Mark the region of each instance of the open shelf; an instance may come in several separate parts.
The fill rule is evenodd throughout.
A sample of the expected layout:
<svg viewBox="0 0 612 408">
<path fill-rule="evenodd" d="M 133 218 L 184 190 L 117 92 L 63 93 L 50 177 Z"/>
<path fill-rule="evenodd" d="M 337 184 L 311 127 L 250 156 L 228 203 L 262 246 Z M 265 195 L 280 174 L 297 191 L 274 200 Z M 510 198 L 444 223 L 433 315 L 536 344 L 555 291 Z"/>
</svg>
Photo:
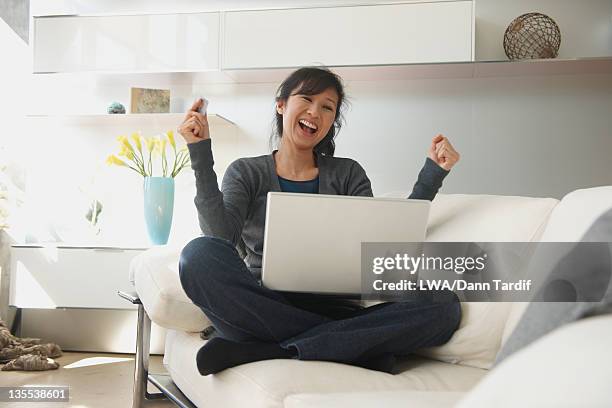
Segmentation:
<svg viewBox="0 0 612 408">
<path fill-rule="evenodd" d="M 602 74 L 612 73 L 612 55 L 603 57 L 594 57 L 555 59 L 468 61 L 383 65 L 339 66 L 328 66 L 345 80 L 354 81 L 471 78 L 559 75 Z M 35 74 L 39 75 L 93 75 L 103 84 L 112 83 L 146 87 L 168 85 L 217 84 L 279 83 L 298 67 L 271 67 L 269 68 L 224 70 L 200 72 L 99 72 L 47 74 Z"/>
<path fill-rule="evenodd" d="M 171 125 L 173 129 L 182 121 L 185 115 L 184 113 L 144 113 L 142 114 L 87 114 L 53 115 L 27 115 L 25 118 L 35 120 L 52 120 L 57 121 L 63 124 L 82 125 L 107 125 L 136 126 L 145 122 L 148 124 Z M 207 114 L 210 127 L 227 126 L 233 126 L 236 124 L 219 114 Z"/>
<path fill-rule="evenodd" d="M 507 61 L 474 61 L 439 63 L 384 65 L 356 66 L 343 66 L 329 67 L 341 76 L 344 80 L 355 81 L 390 80 L 435 79 L 474 78 L 495 77 L 589 74 L 607 74 L 612 73 L 612 57 L 595 57 L 593 58 L 559 59 L 543 59 Z M 251 69 L 225 71 L 228 76 L 238 83 L 255 83 L 280 82 L 294 70 L 299 67 Z"/>
<path fill-rule="evenodd" d="M 474 63 L 474 78 L 493 77 L 522 76 L 559 75 L 592 74 L 612 74 L 612 57 L 593 57 L 591 58 L 557 59 L 542 59 L 528 60 L 506 61 L 480 61 Z"/>
</svg>

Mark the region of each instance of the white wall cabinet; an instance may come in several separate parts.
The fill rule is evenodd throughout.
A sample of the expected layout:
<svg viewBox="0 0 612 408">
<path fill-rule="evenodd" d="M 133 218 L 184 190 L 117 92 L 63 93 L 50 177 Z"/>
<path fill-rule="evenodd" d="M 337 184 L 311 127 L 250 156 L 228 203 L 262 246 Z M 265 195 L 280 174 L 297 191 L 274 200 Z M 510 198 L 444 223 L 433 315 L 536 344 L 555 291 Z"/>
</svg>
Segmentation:
<svg viewBox="0 0 612 408">
<path fill-rule="evenodd" d="M 224 13 L 224 41 L 222 65 L 223 69 L 237 69 L 287 67 L 321 64 L 329 66 L 406 64 L 417 63 L 471 61 L 473 57 L 473 1 L 456 1 L 451 2 L 415 3 L 381 5 L 271 10 L 237 11 Z"/>
<path fill-rule="evenodd" d="M 95 71 L 158 72 L 202 71 L 219 69 L 219 35 L 220 13 L 194 13 L 186 14 L 107 16 L 76 16 L 44 17 L 34 18 L 34 73 Z"/>
<path fill-rule="evenodd" d="M 100 16 L 54 16 L 34 18 L 34 73 L 77 72 L 194 72 L 240 69 L 279 68 L 318 64 L 330 66 L 356 66 L 471 61 L 473 57 L 474 20 L 472 0 L 356 6 L 253 10 L 201 13 Z"/>
<path fill-rule="evenodd" d="M 117 296 L 117 290 L 132 292 L 133 288 L 129 280 L 129 264 L 134 257 L 141 253 L 146 249 L 101 247 L 97 248 L 40 246 L 24 244 L 25 245 L 13 245 L 11 253 L 11 270 L 9 304 L 21 308 L 56 308 L 61 307 L 82 308 L 135 309 L 135 307 Z"/>
<path fill-rule="evenodd" d="M 22 309 L 21 322 L 21 336 L 48 339 L 60 345 L 64 350 L 123 353 L 133 353 L 136 342 L 137 313 L 136 306 L 119 297 L 117 291 L 134 291 L 129 279 L 129 266 L 132 259 L 148 248 L 80 247 L 39 246 L 35 244 L 15 245 L 11 247 L 10 288 L 9 304 Z M 151 353 L 163 354 L 166 330 L 152 323 Z"/>
</svg>

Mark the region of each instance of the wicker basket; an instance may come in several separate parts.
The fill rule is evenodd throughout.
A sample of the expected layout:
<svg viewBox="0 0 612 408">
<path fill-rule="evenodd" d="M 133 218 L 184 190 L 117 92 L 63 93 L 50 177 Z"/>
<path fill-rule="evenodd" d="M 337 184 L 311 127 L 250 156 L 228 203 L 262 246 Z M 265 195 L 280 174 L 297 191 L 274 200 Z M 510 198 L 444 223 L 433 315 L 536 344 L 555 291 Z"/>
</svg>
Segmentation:
<svg viewBox="0 0 612 408">
<path fill-rule="evenodd" d="M 558 26 L 553 19 L 541 13 L 534 12 L 521 15 L 513 20 L 507 28 L 504 35 L 504 50 L 509 59 L 513 60 L 522 59 L 534 59 L 553 58 L 557 57 L 561 40 L 561 34 Z"/>
</svg>

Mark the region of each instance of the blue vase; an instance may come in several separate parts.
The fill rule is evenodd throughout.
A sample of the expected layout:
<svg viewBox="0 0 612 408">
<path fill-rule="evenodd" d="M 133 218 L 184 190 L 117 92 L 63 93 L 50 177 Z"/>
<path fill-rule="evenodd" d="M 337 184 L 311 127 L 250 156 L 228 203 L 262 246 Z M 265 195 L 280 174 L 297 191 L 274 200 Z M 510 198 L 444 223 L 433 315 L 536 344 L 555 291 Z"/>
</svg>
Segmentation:
<svg viewBox="0 0 612 408">
<path fill-rule="evenodd" d="M 144 215 L 149 237 L 152 244 L 157 245 L 163 245 L 167 243 L 171 228 L 172 223 L 175 185 L 173 177 L 144 177 Z"/>
</svg>

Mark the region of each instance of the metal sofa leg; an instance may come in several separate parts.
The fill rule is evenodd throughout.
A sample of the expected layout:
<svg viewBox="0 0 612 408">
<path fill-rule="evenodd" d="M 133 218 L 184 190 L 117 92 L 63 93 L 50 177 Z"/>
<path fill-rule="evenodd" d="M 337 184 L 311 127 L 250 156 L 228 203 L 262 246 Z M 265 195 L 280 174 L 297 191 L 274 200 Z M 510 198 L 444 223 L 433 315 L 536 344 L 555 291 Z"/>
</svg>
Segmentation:
<svg viewBox="0 0 612 408">
<path fill-rule="evenodd" d="M 149 377 L 148 371 L 149 367 L 150 337 L 151 331 L 151 321 L 137 295 L 123 292 L 118 292 L 119 296 L 133 303 L 138 305 L 138 314 L 136 348 L 135 359 L 134 382 L 132 408 L 140 408 L 145 406 L 148 400 L 155 400 L 165 398 L 164 393 L 150 393 L 146 390 Z"/>
<path fill-rule="evenodd" d="M 134 378 L 134 387 L 132 408 L 138 408 L 142 407 L 145 400 L 165 398 L 164 393 L 149 393 L 147 390 L 149 362 L 150 343 L 151 325 L 151 321 L 142 304 L 138 304 L 138 318 L 137 335 Z"/>
</svg>

